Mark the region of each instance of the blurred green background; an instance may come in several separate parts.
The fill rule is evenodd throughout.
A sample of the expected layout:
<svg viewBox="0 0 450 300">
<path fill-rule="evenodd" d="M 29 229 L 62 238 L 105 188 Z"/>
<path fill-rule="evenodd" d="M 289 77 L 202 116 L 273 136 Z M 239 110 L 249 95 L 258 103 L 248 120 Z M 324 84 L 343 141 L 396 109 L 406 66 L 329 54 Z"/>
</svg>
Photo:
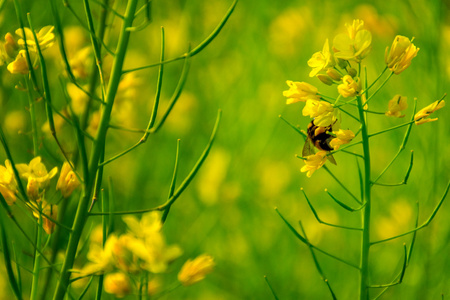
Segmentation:
<svg viewBox="0 0 450 300">
<path fill-rule="evenodd" d="M 279 119 L 279 114 L 304 129 L 311 120 L 301 115 L 302 103 L 286 106 L 282 91 L 288 89 L 285 80 L 305 81 L 318 86 L 320 92 L 336 97 L 335 87 L 326 87 L 315 78 L 308 78 L 309 69 L 306 63 L 313 53 L 322 49 L 324 41 L 345 30 L 344 24 L 359 17 L 373 34 L 373 50 L 364 63 L 371 81 L 384 69 L 384 52 L 397 34 L 415 38 L 414 44 L 421 49 L 410 67 L 399 76 L 393 76 L 386 87 L 372 101 L 371 110 L 387 111 L 387 102 L 396 94 L 407 95 L 409 106 L 404 120 L 371 114 L 369 128 L 373 132 L 403 123 L 412 114 L 413 98 L 417 96 L 419 109 L 438 99 L 449 90 L 450 60 L 450 25 L 448 1 L 308 1 L 249 1 L 241 0 L 221 33 L 206 49 L 193 58 L 189 76 L 183 94 L 162 130 L 150 138 L 146 144 L 105 168 L 105 182 L 109 176 L 114 184 L 116 210 L 149 208 L 164 202 L 167 196 L 174 162 L 177 138 L 181 139 L 179 182 L 187 175 L 207 143 L 219 108 L 223 110 L 223 117 L 215 143 L 209 157 L 193 182 L 172 208 L 164 229 L 168 242 L 178 244 L 184 251 L 183 258 L 175 262 L 172 273 L 177 272 L 184 260 L 206 252 L 215 257 L 217 268 L 202 282 L 190 287 L 177 289 L 164 299 L 273 299 L 263 276 L 267 276 L 280 299 L 326 299 L 331 298 L 315 267 L 308 248 L 297 240 L 274 211 L 275 206 L 298 229 L 300 219 L 311 242 L 357 264 L 359 257 L 359 234 L 318 224 L 299 189 L 303 187 L 324 221 L 351 226 L 359 225 L 360 214 L 344 211 L 323 192 L 325 187 L 343 202 L 354 204 L 324 170 L 319 170 L 310 179 L 299 171 L 303 163 L 293 155 L 301 153 L 304 139 Z M 414 165 L 408 185 L 394 188 L 375 187 L 373 191 L 373 239 L 387 238 L 413 228 L 416 214 L 416 201 L 420 203 L 419 224 L 426 220 L 440 198 L 449 180 L 449 138 L 450 126 L 448 107 L 436 113 L 440 121 L 413 127 L 408 145 L 382 182 L 398 182 L 402 180 L 409 162 L 409 150 L 415 150 Z M 153 21 L 147 29 L 133 35 L 127 59 L 127 69 L 158 61 L 160 46 L 160 26 L 164 26 L 166 34 L 166 58 L 177 57 L 188 49 L 189 42 L 194 47 L 214 30 L 232 1 L 157 1 L 153 2 Z M 431 224 L 418 233 L 413 255 L 402 284 L 389 289 L 381 299 L 441 299 L 441 294 L 450 298 L 450 206 L 448 198 Z M 26 120 L 15 127 L 10 119 L 27 118 L 25 94 L 12 88 L 18 81 L 3 68 L 0 117 L 18 162 L 28 162 L 32 156 L 22 146 L 32 147 L 27 134 L 29 126 Z M 371 282 L 388 284 L 402 267 L 403 243 L 410 243 L 411 235 L 371 248 Z M 128 127 L 145 128 L 153 105 L 157 68 L 135 73 L 142 83 L 126 121 Z M 356 299 L 358 273 L 349 267 L 318 254 L 321 265 L 339 299 Z M 371 139 L 373 174 L 377 175 L 392 158 L 405 133 L 403 129 Z M 339 166 L 328 166 L 355 194 L 359 193 L 355 158 L 341 153 L 335 156 Z M 106 157 L 110 157 L 138 141 L 142 135 L 119 131 L 110 131 Z M 162 108 L 167 104 L 178 79 L 182 62 L 167 64 L 163 85 Z M 51 17 L 44 9 L 46 1 L 23 1 L 24 10 L 30 11 L 37 28 L 48 25 Z M 8 2 L 1 12 L 1 33 L 12 32 L 18 27 L 12 4 Z M 66 28 L 78 24 L 72 14 L 60 4 Z M 53 59 L 55 94 L 61 93 L 57 83 L 61 66 Z M 10 289 L 4 276 L 0 280 L 0 294 Z M 342 127 L 357 130 L 355 124 L 344 117 Z M 49 158 L 47 166 L 60 165 L 61 157 Z M 83 16 L 81 4 L 70 1 L 75 12 Z M 116 217 L 116 229 L 125 230 L 122 220 Z M 93 16 L 98 16 L 99 6 L 92 2 Z M 121 23 L 116 19 L 110 28 L 112 33 Z M 44 143 L 53 147 L 49 136 Z M 1 149 L 1 161 L 6 157 Z M 101 222 L 93 217 L 89 222 Z"/>
</svg>

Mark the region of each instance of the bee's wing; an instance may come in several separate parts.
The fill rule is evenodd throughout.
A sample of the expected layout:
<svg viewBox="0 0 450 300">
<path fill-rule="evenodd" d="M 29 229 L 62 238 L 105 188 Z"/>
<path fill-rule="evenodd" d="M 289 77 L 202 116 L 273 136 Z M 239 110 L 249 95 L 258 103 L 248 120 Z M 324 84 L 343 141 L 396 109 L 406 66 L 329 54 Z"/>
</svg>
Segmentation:
<svg viewBox="0 0 450 300">
<path fill-rule="evenodd" d="M 313 146 L 312 145 L 309 138 L 307 138 L 303 147 L 302 154 L 303 158 L 304 157 L 314 154 Z"/>
<path fill-rule="evenodd" d="M 327 156 L 329 161 L 333 164 L 336 165 L 337 165 L 337 163 L 333 156 L 331 154 Z"/>
</svg>

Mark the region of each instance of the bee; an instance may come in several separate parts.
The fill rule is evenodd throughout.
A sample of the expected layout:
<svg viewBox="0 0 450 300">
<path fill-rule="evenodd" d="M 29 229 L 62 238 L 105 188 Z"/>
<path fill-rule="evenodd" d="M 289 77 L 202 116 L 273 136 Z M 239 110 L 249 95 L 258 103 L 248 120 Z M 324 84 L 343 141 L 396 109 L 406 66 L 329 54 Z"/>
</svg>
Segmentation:
<svg viewBox="0 0 450 300">
<path fill-rule="evenodd" d="M 307 138 L 304 145 L 302 152 L 302 156 L 304 157 L 315 154 L 313 146 L 320 150 L 323 150 L 328 152 L 334 150 L 334 148 L 330 146 L 330 142 L 335 137 L 326 132 L 332 131 L 332 125 L 325 127 L 320 127 L 315 125 L 313 120 L 308 124 L 307 131 Z M 332 155 L 327 155 L 329 161 L 335 165 L 337 165 L 336 161 Z"/>
</svg>

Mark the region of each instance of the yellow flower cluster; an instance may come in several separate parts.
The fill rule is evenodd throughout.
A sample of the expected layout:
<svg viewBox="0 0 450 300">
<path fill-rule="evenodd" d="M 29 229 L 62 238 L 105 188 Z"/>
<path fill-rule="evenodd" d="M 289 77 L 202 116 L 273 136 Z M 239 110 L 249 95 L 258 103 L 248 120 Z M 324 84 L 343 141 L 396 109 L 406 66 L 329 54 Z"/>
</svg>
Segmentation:
<svg viewBox="0 0 450 300">
<path fill-rule="evenodd" d="M 103 248 L 100 242 L 96 239 L 91 240 L 90 248 L 87 257 L 89 261 L 77 274 L 81 277 L 93 275 L 105 274 L 105 278 L 104 287 L 106 292 L 113 294 L 117 297 L 123 297 L 132 291 L 133 276 L 140 276 L 147 273 L 156 274 L 167 272 L 169 265 L 183 253 L 177 245 L 167 245 L 164 237 L 161 231 L 162 227 L 161 216 L 160 212 L 151 212 L 144 214 L 140 220 L 133 216 L 127 216 L 122 219 L 127 225 L 128 229 L 127 233 L 120 235 L 113 234 L 109 235 Z M 192 261 L 188 261 L 183 267 L 178 277 L 180 281 L 183 285 L 189 285 L 194 283 L 203 279 L 207 273 L 211 272 L 214 264 L 213 260 L 210 256 L 204 255 Z M 152 293 L 155 293 L 155 287 L 152 287 Z"/>
<path fill-rule="evenodd" d="M 50 235 L 53 231 L 55 223 L 46 216 L 55 220 L 57 217 L 57 206 L 47 202 L 47 192 L 49 188 L 51 179 L 57 175 L 58 168 L 54 167 L 49 173 L 46 167 L 39 156 L 32 159 L 29 164 L 16 164 L 14 168 L 16 169 L 20 177 L 27 180 L 27 184 L 26 193 L 32 209 L 33 215 L 38 219 L 42 216 L 44 230 Z M 0 166 L 0 192 L 8 205 L 13 205 L 17 199 L 18 188 L 18 184 L 15 177 L 13 166 L 9 160 L 5 160 L 5 166 Z M 55 190 L 60 190 L 63 197 L 67 199 L 80 184 L 78 178 L 72 170 L 67 162 L 64 162 L 62 170 Z"/>
<path fill-rule="evenodd" d="M 27 52 L 28 51 L 30 61 L 34 68 L 37 64 L 37 45 L 32 30 L 25 27 L 23 31 L 20 27 L 15 32 L 18 37 L 17 41 L 12 34 L 8 32 L 5 36 L 5 41 L 0 44 L 0 65 L 8 64 L 7 67 L 8 71 L 13 74 L 27 74 L 31 67 L 28 65 Z M 52 26 L 46 26 L 35 32 L 39 47 L 43 51 L 53 45 L 55 41 L 55 34 L 53 33 L 54 27 Z"/>
</svg>

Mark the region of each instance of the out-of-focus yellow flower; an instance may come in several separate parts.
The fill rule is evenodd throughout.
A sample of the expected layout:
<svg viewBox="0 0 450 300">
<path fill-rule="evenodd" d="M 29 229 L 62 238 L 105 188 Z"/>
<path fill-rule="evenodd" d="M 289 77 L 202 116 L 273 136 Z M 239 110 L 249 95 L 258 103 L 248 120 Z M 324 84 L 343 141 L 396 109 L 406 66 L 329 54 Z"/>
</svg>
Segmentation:
<svg viewBox="0 0 450 300">
<path fill-rule="evenodd" d="M 311 59 L 308 60 L 308 67 L 309 65 L 312 69 L 313 68 L 308 76 L 312 77 L 316 76 L 319 72 L 330 67 L 334 67 L 335 66 L 335 62 L 334 58 L 331 53 L 330 50 L 328 39 L 327 38 L 324 45 L 322 51 L 314 53 Z"/>
<path fill-rule="evenodd" d="M 336 123 L 338 118 L 339 111 L 336 109 L 329 103 L 325 101 L 311 100 L 307 100 L 306 104 L 301 113 L 305 116 L 309 116 L 314 119 L 314 125 L 322 127 L 327 127 Z"/>
<path fill-rule="evenodd" d="M 11 163 L 8 159 L 5 162 L 5 166 L 0 165 L 0 192 L 5 199 L 8 205 L 12 205 L 16 200 L 17 187 L 17 183 L 15 179 L 14 174 Z"/>
<path fill-rule="evenodd" d="M 64 163 L 61 169 L 60 176 L 57 183 L 56 188 L 56 190 L 60 190 L 64 198 L 68 198 L 71 195 L 75 188 L 77 188 L 80 184 L 80 183 L 76 175 L 68 162 L 64 162 Z"/>
<path fill-rule="evenodd" d="M 127 216 L 123 218 L 124 222 L 128 225 L 130 232 L 135 238 L 130 235 L 127 239 L 127 249 L 129 250 L 141 260 L 142 260 L 141 267 L 153 273 L 160 273 L 166 271 L 169 264 L 174 260 L 181 255 L 182 251 L 178 246 L 174 245 L 168 246 L 165 242 L 164 237 L 160 231 L 162 226 L 160 213 L 156 212 L 151 212 L 143 215 L 141 221 L 139 221 L 133 216 Z"/>
<path fill-rule="evenodd" d="M 358 95 L 361 90 L 361 86 L 359 78 L 356 78 L 356 80 L 349 75 L 345 75 L 342 79 L 343 83 L 338 86 L 338 91 L 342 96 L 346 98 L 349 97 L 353 97 L 357 95 Z"/>
<path fill-rule="evenodd" d="M 400 95 L 396 95 L 389 101 L 388 106 L 388 110 L 385 114 L 386 116 L 390 116 L 400 118 L 406 116 L 401 114 L 401 111 L 406 110 L 408 106 L 407 101 L 407 97 L 405 97 Z"/>
<path fill-rule="evenodd" d="M 328 76 L 332 79 L 336 81 L 340 81 L 342 78 L 342 74 L 338 72 L 335 68 L 329 68 L 326 72 Z"/>
<path fill-rule="evenodd" d="M 330 76 L 323 74 L 317 74 L 316 77 L 323 83 L 330 86 L 334 83 L 332 78 Z"/>
<path fill-rule="evenodd" d="M 92 64 L 93 57 L 92 48 L 89 46 L 86 47 L 79 50 L 69 59 L 69 63 L 73 74 L 76 78 L 84 79 L 88 77 L 89 76 L 90 68 Z"/>
<path fill-rule="evenodd" d="M 71 106 L 74 113 L 80 116 L 81 115 L 85 112 L 89 99 L 88 95 L 78 87 L 74 84 L 69 82 L 66 86 L 67 92 L 71 100 Z M 87 88 L 86 86 L 82 88 Z"/>
<path fill-rule="evenodd" d="M 45 50 L 53 45 L 55 41 L 55 35 L 53 32 L 55 26 L 46 26 L 36 32 L 36 36 L 41 50 Z M 34 38 L 33 33 L 29 28 L 25 27 L 24 30 L 25 31 L 26 43 L 29 50 L 36 52 L 37 50 L 36 43 Z M 22 38 L 18 40 L 18 44 L 24 48 L 25 42 L 23 34 L 21 27 L 16 30 L 16 34 Z"/>
<path fill-rule="evenodd" d="M 100 122 L 101 114 L 100 110 L 96 110 L 98 111 L 93 112 L 90 118 L 89 125 L 87 129 L 87 131 L 90 135 L 95 137 L 96 136 L 98 127 Z"/>
<path fill-rule="evenodd" d="M 319 100 L 321 98 L 318 94 L 318 89 L 312 85 L 308 83 L 304 82 L 296 82 L 288 80 L 286 82 L 289 87 L 289 90 L 283 91 L 283 96 L 287 97 L 286 104 L 290 104 L 298 102 L 305 102 L 309 99 L 315 100 Z"/>
<path fill-rule="evenodd" d="M 29 70 L 29 68 L 26 57 L 26 52 L 25 50 L 21 50 L 16 57 L 16 58 L 13 62 L 9 63 L 7 67 L 8 71 L 12 74 L 24 74 L 22 75 L 28 74 Z"/>
<path fill-rule="evenodd" d="M 110 294 L 114 294 L 116 298 L 122 298 L 128 294 L 129 294 L 131 290 L 131 286 L 130 281 L 128 275 L 125 274 L 121 272 L 117 272 L 115 273 L 107 274 L 104 279 L 104 283 L 103 283 L 105 291 Z"/>
<path fill-rule="evenodd" d="M 311 177 L 314 172 L 323 166 L 327 159 L 326 155 L 326 151 L 319 151 L 319 152 L 313 155 L 308 155 L 304 161 L 306 165 L 301 168 L 301 172 L 307 172 L 307 177 Z"/>
<path fill-rule="evenodd" d="M 355 136 L 355 134 L 350 130 L 346 130 L 338 129 L 340 130 L 336 132 L 332 132 L 336 135 L 336 138 L 332 139 L 330 143 L 330 146 L 334 148 L 334 150 L 338 150 L 341 145 L 349 143 Z"/>
<path fill-rule="evenodd" d="M 113 255 L 113 251 L 118 241 L 118 237 L 114 234 L 110 234 L 106 240 L 104 248 L 101 244 L 95 243 L 91 243 L 87 257 L 89 261 L 79 272 L 80 277 L 91 275 L 99 275 L 109 271 L 113 270 L 115 264 L 115 260 Z"/>
<path fill-rule="evenodd" d="M 43 201 L 41 204 L 43 214 L 45 214 L 45 215 L 41 215 L 42 219 L 42 226 L 46 233 L 48 234 L 52 234 L 54 230 L 55 225 L 56 224 L 45 216 L 46 215 L 48 216 L 55 220 L 57 219 L 57 206 L 55 205 L 48 204 L 47 202 Z M 39 214 L 37 211 L 33 211 L 33 213 L 34 217 L 39 218 Z"/>
<path fill-rule="evenodd" d="M 162 284 L 160 280 L 156 278 L 154 278 L 148 282 L 148 295 L 150 295 L 151 296 L 156 294 L 161 291 Z"/>
<path fill-rule="evenodd" d="M 178 275 L 178 279 L 184 286 L 188 286 L 196 283 L 204 279 L 207 274 L 211 273 L 215 264 L 213 259 L 210 255 L 203 254 L 192 260 L 188 260 L 182 267 Z"/>
<path fill-rule="evenodd" d="M 12 34 L 8 32 L 5 36 L 5 40 L 4 47 L 5 52 L 10 59 L 14 59 L 16 56 L 17 52 L 19 49 L 19 47 L 17 43 Z"/>
<path fill-rule="evenodd" d="M 385 62 L 387 66 L 390 70 L 396 74 L 399 74 L 411 65 L 411 61 L 417 54 L 420 49 L 415 46 L 409 38 L 403 36 L 397 35 L 394 40 L 390 49 L 387 46 L 385 53 Z"/>
<path fill-rule="evenodd" d="M 438 100 L 424 108 L 419 111 L 414 117 L 415 124 L 418 125 L 429 122 L 436 121 L 439 119 L 437 118 L 433 118 L 435 119 L 428 118 L 429 115 L 434 112 L 444 107 L 445 105 L 445 101 L 441 99 L 442 100 Z"/>
<path fill-rule="evenodd" d="M 334 57 L 346 60 L 353 60 L 359 62 L 368 55 L 371 49 L 372 36 L 370 32 L 362 29 L 364 22 L 360 20 L 354 20 L 352 25 L 346 24 L 347 29 L 347 33 L 343 33 L 336 36 L 333 41 L 333 50 L 336 52 Z"/>
<path fill-rule="evenodd" d="M 52 178 L 58 173 L 58 168 L 54 167 L 49 173 L 45 166 L 41 161 L 41 157 L 39 156 L 34 158 L 30 161 L 29 165 L 23 164 L 17 164 L 16 167 L 21 177 L 29 180 L 34 180 L 38 186 L 38 188 L 43 189 L 47 187 L 51 178 Z"/>
</svg>

